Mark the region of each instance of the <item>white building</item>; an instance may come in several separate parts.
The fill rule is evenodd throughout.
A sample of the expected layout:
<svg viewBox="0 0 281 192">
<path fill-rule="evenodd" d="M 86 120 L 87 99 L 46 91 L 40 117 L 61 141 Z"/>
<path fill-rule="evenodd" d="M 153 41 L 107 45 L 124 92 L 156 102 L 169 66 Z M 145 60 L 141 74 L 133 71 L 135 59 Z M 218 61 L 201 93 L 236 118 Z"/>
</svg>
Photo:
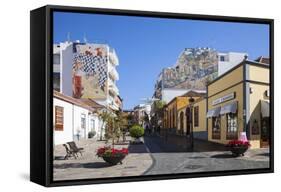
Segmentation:
<svg viewBox="0 0 281 192">
<path fill-rule="evenodd" d="M 229 53 L 218 53 L 218 76 L 222 75 L 223 74 L 237 65 L 243 61 L 247 55 L 247 53 L 231 52 L 227 52 Z"/>
<path fill-rule="evenodd" d="M 165 88 L 161 90 L 161 100 L 165 102 L 166 104 L 170 102 L 173 99 L 178 96 L 180 96 L 186 93 L 187 92 L 192 90 L 197 92 L 200 93 L 204 93 L 207 91 L 203 90 L 189 89 L 185 89 L 169 88 Z"/>
<path fill-rule="evenodd" d="M 139 124 L 143 126 L 145 129 L 147 126 L 151 126 L 149 124 L 150 118 L 151 120 L 151 104 L 140 104 L 135 107 L 134 108 L 134 113 L 135 119 L 138 123 Z M 146 119 L 145 118 L 147 115 L 148 121 L 148 122 L 144 120 Z"/>
<path fill-rule="evenodd" d="M 120 102 L 118 102 L 119 90 L 115 82 L 119 80 L 119 75 L 115 67 L 119 65 L 119 61 L 114 49 L 110 48 L 108 44 L 100 44 L 80 43 L 79 41 L 73 42 L 68 42 L 68 41 L 53 45 L 53 73 L 54 89 L 65 95 L 78 98 L 89 98 L 93 99 L 100 104 L 105 106 L 113 110 L 119 110 L 121 107 Z M 74 76 L 78 77 L 76 69 L 78 65 L 80 76 L 83 88 L 77 89 Z M 78 97 L 74 92 L 78 90 L 79 92 Z"/>
<path fill-rule="evenodd" d="M 73 98 L 62 94 L 54 90 L 53 109 L 53 117 L 54 139 L 54 145 L 62 144 L 67 142 L 72 141 L 83 139 L 88 139 L 89 132 L 96 132 L 94 138 L 100 138 L 101 130 L 104 125 L 101 119 L 97 116 L 97 111 L 105 107 L 95 103 L 91 100 L 86 101 Z"/>
</svg>

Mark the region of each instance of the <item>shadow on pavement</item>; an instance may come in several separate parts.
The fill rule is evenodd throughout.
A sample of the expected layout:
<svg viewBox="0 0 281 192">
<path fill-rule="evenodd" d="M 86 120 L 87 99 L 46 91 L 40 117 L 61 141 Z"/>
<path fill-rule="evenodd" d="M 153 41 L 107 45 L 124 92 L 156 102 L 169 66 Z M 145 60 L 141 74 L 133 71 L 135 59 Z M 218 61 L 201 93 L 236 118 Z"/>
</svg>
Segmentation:
<svg viewBox="0 0 281 192">
<path fill-rule="evenodd" d="M 58 164 L 54 164 L 54 169 L 59 169 L 76 168 L 94 168 L 96 169 L 108 167 L 113 166 L 105 162 L 94 162 L 92 163 L 68 163 Z"/>
<path fill-rule="evenodd" d="M 262 156 L 269 157 L 271 155 L 268 153 L 262 153 L 260 154 L 255 155 L 258 156 Z"/>
<path fill-rule="evenodd" d="M 223 154 L 219 154 L 211 156 L 211 158 L 225 159 L 228 158 L 233 158 L 235 157 L 231 154 L 225 154 L 227 153 Z"/>
<path fill-rule="evenodd" d="M 149 152 L 144 144 L 132 144 L 130 143 L 128 147 L 129 154 L 130 153 L 149 153 Z"/>
<path fill-rule="evenodd" d="M 148 136 L 144 137 L 144 142 L 147 147 L 151 153 L 176 153 L 195 152 L 203 152 L 222 151 L 228 151 L 228 149 L 226 149 L 224 145 L 211 142 L 203 140 L 195 139 L 194 142 L 194 148 L 192 149 L 191 147 L 187 147 L 183 144 L 184 145 L 175 144 L 170 142 L 166 142 L 165 139 L 158 136 Z"/>
</svg>

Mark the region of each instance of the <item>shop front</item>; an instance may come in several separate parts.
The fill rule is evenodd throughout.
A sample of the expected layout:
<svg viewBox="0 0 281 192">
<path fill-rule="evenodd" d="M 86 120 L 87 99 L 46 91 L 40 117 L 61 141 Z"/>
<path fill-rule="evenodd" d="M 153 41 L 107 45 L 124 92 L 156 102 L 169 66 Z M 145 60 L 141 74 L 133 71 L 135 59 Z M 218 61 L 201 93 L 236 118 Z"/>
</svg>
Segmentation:
<svg viewBox="0 0 281 192">
<path fill-rule="evenodd" d="M 264 64 L 250 61 L 244 61 L 212 82 L 207 87 L 207 120 L 208 140 L 217 143 L 226 144 L 231 140 L 239 139 L 241 134 L 246 134 L 247 138 L 250 142 L 252 148 L 269 147 L 270 125 L 270 110 L 269 89 L 269 66 Z"/>
</svg>

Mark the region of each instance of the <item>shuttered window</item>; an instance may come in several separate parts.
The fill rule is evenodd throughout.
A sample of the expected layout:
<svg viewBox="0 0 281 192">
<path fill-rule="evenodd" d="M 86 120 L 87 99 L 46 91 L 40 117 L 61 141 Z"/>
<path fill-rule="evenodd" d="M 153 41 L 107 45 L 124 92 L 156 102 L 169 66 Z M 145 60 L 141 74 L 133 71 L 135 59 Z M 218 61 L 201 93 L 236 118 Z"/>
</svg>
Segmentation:
<svg viewBox="0 0 281 192">
<path fill-rule="evenodd" d="M 63 117 L 63 114 L 64 108 L 60 106 L 55 106 L 55 130 L 58 131 L 63 131 L 63 119 L 64 121 Z"/>
</svg>

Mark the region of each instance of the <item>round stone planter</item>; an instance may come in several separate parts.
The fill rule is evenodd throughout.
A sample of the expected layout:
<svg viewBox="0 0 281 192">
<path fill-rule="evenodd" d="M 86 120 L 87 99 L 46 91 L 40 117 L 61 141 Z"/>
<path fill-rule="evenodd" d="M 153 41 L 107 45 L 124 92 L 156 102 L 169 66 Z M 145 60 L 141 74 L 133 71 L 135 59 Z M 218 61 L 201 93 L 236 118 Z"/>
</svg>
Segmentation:
<svg viewBox="0 0 281 192">
<path fill-rule="evenodd" d="M 248 150 L 248 146 L 231 146 L 233 147 L 229 147 L 231 152 L 232 152 L 233 156 L 240 156 L 240 155 L 244 156 L 244 153 Z"/>
<path fill-rule="evenodd" d="M 104 161 L 112 165 L 115 165 L 119 163 L 122 164 L 122 160 L 127 156 L 125 155 L 120 155 L 116 156 L 105 156 L 101 157 L 105 160 Z"/>
</svg>

